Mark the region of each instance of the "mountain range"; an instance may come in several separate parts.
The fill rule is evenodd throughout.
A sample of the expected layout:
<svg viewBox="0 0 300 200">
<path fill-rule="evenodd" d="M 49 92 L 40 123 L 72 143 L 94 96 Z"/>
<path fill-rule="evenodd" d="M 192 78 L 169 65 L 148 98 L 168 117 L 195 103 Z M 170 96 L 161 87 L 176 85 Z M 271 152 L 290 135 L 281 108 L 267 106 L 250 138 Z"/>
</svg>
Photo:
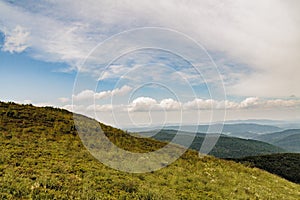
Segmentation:
<svg viewBox="0 0 300 200">
<path fill-rule="evenodd" d="M 300 153 L 300 129 L 290 129 L 282 131 L 273 133 L 271 133 L 257 136 L 254 139 L 261 141 L 267 142 L 274 145 L 282 148 L 290 152 L 293 152 Z"/>
<path fill-rule="evenodd" d="M 209 155 L 212 155 L 216 157 L 223 158 L 238 158 L 250 156 L 269 154 L 275 153 L 286 152 L 285 150 L 281 148 L 274 145 L 268 144 L 268 143 L 255 140 L 247 139 L 243 139 L 234 137 L 230 137 L 222 134 L 218 139 L 217 143 L 210 152 Z M 202 144 L 206 135 L 207 134 L 201 133 L 196 133 L 194 140 L 193 135 L 189 132 L 172 130 L 168 130 L 162 129 L 164 130 L 156 130 L 145 132 L 140 132 L 140 135 L 145 136 L 149 136 L 153 135 L 152 138 L 162 141 L 166 141 L 168 142 L 172 141 L 176 134 L 180 138 L 176 140 L 180 144 L 184 145 L 188 143 L 188 141 L 193 140 L 193 142 L 187 147 L 191 149 L 199 151 Z"/>
</svg>

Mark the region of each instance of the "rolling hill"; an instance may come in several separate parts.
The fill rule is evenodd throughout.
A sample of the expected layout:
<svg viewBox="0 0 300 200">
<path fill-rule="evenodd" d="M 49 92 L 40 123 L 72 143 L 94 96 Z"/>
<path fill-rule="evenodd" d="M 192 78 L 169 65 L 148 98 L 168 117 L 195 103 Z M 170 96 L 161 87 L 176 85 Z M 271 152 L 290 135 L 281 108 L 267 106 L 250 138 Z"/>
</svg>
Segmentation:
<svg viewBox="0 0 300 200">
<path fill-rule="evenodd" d="M 288 151 L 289 152 L 293 152 L 300 153 L 300 129 L 290 129 L 284 131 L 267 134 L 258 136 L 254 139 L 261 141 L 267 142 L 274 145 L 282 148 Z"/>
<path fill-rule="evenodd" d="M 73 114 L 65 110 L 48 107 L 39 108 L 31 105 L 20 105 L 13 103 L 6 103 L 0 102 L 0 146 L 1 150 L 0 165 L 0 199 L 7 199 L 298 199 L 300 194 L 300 186 L 296 184 L 256 168 L 250 168 L 232 161 L 227 161 L 208 156 L 199 158 L 197 152 L 189 150 L 179 159 L 170 165 L 160 170 L 152 172 L 139 174 L 121 172 L 110 168 L 101 163 L 92 156 L 83 145 L 76 131 L 73 120 Z M 136 152 L 145 152 L 153 151 L 162 147 L 167 144 L 151 139 L 134 137 L 116 128 L 100 124 L 107 137 L 117 145 L 129 151 Z M 93 119 L 80 116 L 88 122 Z M 87 130 L 92 128 L 87 126 Z"/>
<path fill-rule="evenodd" d="M 300 154 L 292 153 L 285 153 L 281 154 L 277 154 L 258 156 L 244 157 L 246 158 L 231 159 L 245 164 L 247 164 L 245 165 L 256 167 L 267 171 L 271 173 L 276 174 L 280 176 L 296 183 L 300 184 Z"/>
<path fill-rule="evenodd" d="M 254 140 L 237 138 L 233 137 L 230 137 L 226 135 L 221 135 L 215 146 L 209 154 L 219 158 L 238 158 L 250 156 L 269 154 L 285 152 L 285 150 L 276 146 L 263 142 Z M 162 141 L 167 141 L 167 142 L 171 141 L 174 137 L 178 131 L 172 130 L 166 130 L 162 130 L 156 131 L 141 132 L 140 134 L 146 136 L 153 135 L 153 133 L 158 132 L 152 138 Z M 205 134 L 201 133 L 197 133 L 195 138 L 193 142 L 188 148 L 195 150 L 199 150 L 204 140 Z M 191 137 L 191 133 L 183 131 L 179 131 L 178 134 L 182 136 L 181 141 L 187 139 Z"/>
</svg>

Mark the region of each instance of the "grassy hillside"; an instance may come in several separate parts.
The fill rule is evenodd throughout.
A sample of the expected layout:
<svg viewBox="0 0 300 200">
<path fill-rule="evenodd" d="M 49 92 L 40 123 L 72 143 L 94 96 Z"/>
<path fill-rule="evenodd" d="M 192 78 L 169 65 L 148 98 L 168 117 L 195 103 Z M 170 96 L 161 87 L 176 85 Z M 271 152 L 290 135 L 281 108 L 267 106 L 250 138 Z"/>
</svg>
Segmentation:
<svg viewBox="0 0 300 200">
<path fill-rule="evenodd" d="M 255 139 L 262 141 L 264 141 L 270 143 L 287 150 L 287 151 L 292 152 L 300 153 L 300 129 L 291 129 L 283 131 L 267 134 L 256 137 Z"/>
<path fill-rule="evenodd" d="M 286 153 L 282 154 L 277 154 L 258 156 L 242 158 L 238 159 L 233 159 L 238 162 L 239 162 L 265 170 L 271 173 L 276 174 L 287 179 L 296 183 L 300 184 L 300 154 L 292 153 Z"/>
<path fill-rule="evenodd" d="M 231 137 L 225 135 L 221 135 L 216 145 L 209 154 L 219 158 L 243 158 L 241 157 L 260 155 L 276 153 L 285 152 L 282 148 L 263 142 L 254 140 Z M 160 130 L 157 134 L 152 137 L 156 139 L 163 141 L 171 141 L 174 137 L 177 131 L 173 130 Z M 199 150 L 201 146 L 205 136 L 206 135 L 198 132 L 193 142 L 190 146 L 189 149 Z M 181 139 L 187 139 L 185 138 L 190 137 L 191 133 L 187 132 L 178 132 L 184 137 Z M 142 132 L 141 134 L 147 135 L 151 135 L 152 131 L 148 132 Z"/>
<path fill-rule="evenodd" d="M 256 168 L 248 168 L 240 164 L 230 161 L 225 161 L 210 157 L 199 158 L 196 152 L 188 151 L 179 159 L 167 167 L 155 172 L 140 174 L 131 174 L 110 169 L 93 158 L 83 146 L 76 132 L 72 119 L 72 113 L 61 109 L 45 108 L 37 108 L 29 105 L 23 106 L 15 104 L 0 103 L 0 141 L 1 145 L 0 170 L 0 199 L 298 199 L 300 192 L 300 186 Z M 120 130 L 108 126 L 102 125 L 103 129 L 108 137 L 118 145 L 128 150 L 138 152 L 151 151 L 161 147 L 166 144 L 152 140 L 133 137 Z"/>
</svg>

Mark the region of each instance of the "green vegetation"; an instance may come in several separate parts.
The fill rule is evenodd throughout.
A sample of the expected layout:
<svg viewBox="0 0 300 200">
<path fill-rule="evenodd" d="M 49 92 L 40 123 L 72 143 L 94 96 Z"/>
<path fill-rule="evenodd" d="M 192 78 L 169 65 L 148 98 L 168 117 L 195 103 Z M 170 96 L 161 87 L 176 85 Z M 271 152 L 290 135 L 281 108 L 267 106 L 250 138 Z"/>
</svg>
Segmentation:
<svg viewBox="0 0 300 200">
<path fill-rule="evenodd" d="M 240 158 L 248 156 L 252 156 L 269 154 L 285 152 L 282 148 L 263 142 L 254 140 L 231 137 L 225 135 L 221 135 L 216 145 L 209 154 L 219 158 Z M 174 137 L 178 131 L 172 130 L 162 130 L 152 137 L 158 140 L 165 141 L 171 141 Z M 193 142 L 188 148 L 195 150 L 199 150 L 201 146 L 205 136 L 206 135 L 198 132 Z M 182 135 L 182 140 L 187 139 L 187 137 L 191 137 L 191 133 L 187 132 L 179 132 L 178 134 Z M 141 135 L 145 134 L 146 135 L 152 134 L 151 130 L 150 132 L 142 132 Z"/>
<path fill-rule="evenodd" d="M 294 153 L 285 153 L 283 154 L 276 154 L 259 156 L 249 157 L 237 159 L 233 159 L 233 160 L 246 164 L 247 166 L 251 166 L 259 168 L 267 171 L 271 173 L 276 174 L 280 176 L 296 183 L 300 184 L 300 154 Z"/>
<path fill-rule="evenodd" d="M 182 157 L 172 164 L 158 171 L 141 174 L 133 174 L 117 171 L 107 167 L 94 159 L 84 147 L 76 132 L 71 113 L 67 111 L 48 107 L 44 108 L 39 108 L 28 105 L 20 105 L 12 103 L 0 103 L 0 140 L 1 146 L 0 169 L 0 199 L 299 199 L 300 191 L 300 186 L 296 184 L 258 169 L 245 167 L 241 164 L 230 161 L 225 161 L 208 156 L 200 159 L 195 151 L 187 151 Z M 151 139 L 137 138 L 129 135 L 120 130 L 101 124 L 105 133 L 114 143 L 127 150 L 138 152 L 152 151 L 166 144 Z"/>
</svg>

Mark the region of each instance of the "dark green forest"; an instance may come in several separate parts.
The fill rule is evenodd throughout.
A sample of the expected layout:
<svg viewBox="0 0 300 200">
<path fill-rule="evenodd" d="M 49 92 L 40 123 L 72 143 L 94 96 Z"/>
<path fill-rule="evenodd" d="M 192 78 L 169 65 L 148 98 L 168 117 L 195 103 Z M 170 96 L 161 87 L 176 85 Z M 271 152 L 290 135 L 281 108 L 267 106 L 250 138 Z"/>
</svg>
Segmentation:
<svg viewBox="0 0 300 200">
<path fill-rule="evenodd" d="M 246 164 L 247 166 L 256 167 L 267 171 L 271 173 L 276 174 L 286 179 L 296 183 L 300 184 L 300 154 L 296 153 L 285 153 L 281 154 L 277 154 L 258 156 L 254 156 L 242 158 L 232 159 L 232 160 Z"/>
<path fill-rule="evenodd" d="M 220 136 L 216 144 L 212 150 L 209 154 L 219 158 L 240 158 L 248 156 L 252 156 L 269 154 L 286 152 L 285 150 L 279 147 L 263 142 L 255 140 L 247 139 L 243 139 L 234 137 L 230 137 L 225 135 L 220 135 Z M 159 140 L 168 142 L 172 140 L 176 134 L 182 135 L 182 140 L 189 138 L 187 137 L 192 137 L 190 132 L 178 132 L 178 134 L 176 130 L 165 130 L 163 129 L 153 136 L 152 138 Z M 195 150 L 199 150 L 202 144 L 206 134 L 201 133 L 197 133 L 192 143 L 188 148 Z M 142 132 L 141 135 L 145 134 L 147 135 L 152 133 L 150 132 Z"/>
</svg>

